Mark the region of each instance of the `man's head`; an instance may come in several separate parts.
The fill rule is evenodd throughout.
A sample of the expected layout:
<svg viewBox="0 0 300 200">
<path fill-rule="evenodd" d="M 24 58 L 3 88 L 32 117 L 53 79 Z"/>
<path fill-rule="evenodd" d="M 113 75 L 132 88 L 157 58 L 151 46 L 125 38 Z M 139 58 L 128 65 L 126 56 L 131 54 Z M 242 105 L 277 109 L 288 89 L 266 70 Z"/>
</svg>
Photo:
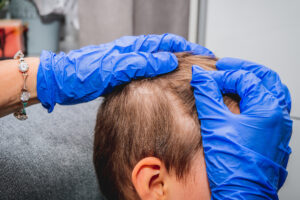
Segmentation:
<svg viewBox="0 0 300 200">
<path fill-rule="evenodd" d="M 94 153 L 94 163 L 100 187 L 104 195 L 109 199 L 182 199 L 188 196 L 189 199 L 210 199 L 210 193 L 207 179 L 200 132 L 200 126 L 197 116 L 192 88 L 190 84 L 191 78 L 191 65 L 196 64 L 208 70 L 215 70 L 216 59 L 186 54 L 178 54 L 179 66 L 177 70 L 168 74 L 149 79 L 138 80 L 118 88 L 106 97 L 99 110 L 95 130 Z M 224 97 L 225 103 L 237 113 L 238 109 L 237 102 L 228 97 Z"/>
</svg>

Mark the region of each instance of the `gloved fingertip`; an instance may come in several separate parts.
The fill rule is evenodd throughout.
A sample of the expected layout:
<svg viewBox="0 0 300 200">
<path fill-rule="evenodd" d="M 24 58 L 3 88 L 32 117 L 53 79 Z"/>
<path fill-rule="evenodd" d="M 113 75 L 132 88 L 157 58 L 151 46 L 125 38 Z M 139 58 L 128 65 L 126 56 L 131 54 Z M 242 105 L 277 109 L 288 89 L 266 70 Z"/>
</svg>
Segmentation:
<svg viewBox="0 0 300 200">
<path fill-rule="evenodd" d="M 192 73 L 193 75 L 199 73 L 200 72 L 204 72 L 205 70 L 199 66 L 197 65 L 192 65 Z"/>
<path fill-rule="evenodd" d="M 192 65 L 192 78 L 191 85 L 194 82 L 198 82 L 199 80 L 201 81 L 211 79 L 213 78 L 209 77 L 208 71 L 204 70 L 204 69 L 197 65 Z"/>
<path fill-rule="evenodd" d="M 194 65 L 192 67 L 192 78 L 191 83 L 190 83 L 194 91 L 194 96 L 196 100 L 196 104 L 198 112 L 198 115 L 199 119 L 205 116 L 211 115 L 215 115 L 216 113 L 222 112 L 225 110 L 227 110 L 225 105 L 224 104 L 222 95 L 215 80 L 211 77 L 210 72 L 203 69 L 200 66 Z"/>
<path fill-rule="evenodd" d="M 210 76 L 209 71 L 204 70 L 204 69 L 197 65 L 193 65 L 192 68 L 192 76 L 191 85 L 195 88 L 200 87 L 198 86 L 205 87 L 212 87 L 216 89 L 217 87 L 217 85 L 212 77 Z"/>
<path fill-rule="evenodd" d="M 156 61 L 157 67 L 155 70 L 157 74 L 157 75 L 162 74 L 164 74 L 170 72 L 174 70 L 178 67 L 178 60 L 175 54 L 168 52 L 157 52 L 159 53 L 154 53 L 152 54 L 154 58 Z"/>
<path fill-rule="evenodd" d="M 190 47 L 190 50 L 188 50 L 192 53 L 190 54 L 196 55 L 200 55 L 207 56 L 212 58 L 216 58 L 215 57 L 214 53 L 205 47 L 201 46 L 201 45 L 189 42 L 186 43 L 189 45 L 186 45 Z"/>
<path fill-rule="evenodd" d="M 216 68 L 219 70 L 236 70 L 241 69 L 242 66 L 244 61 L 240 59 L 237 58 L 226 57 L 219 59 L 216 63 Z"/>
<path fill-rule="evenodd" d="M 169 59 L 168 68 L 170 71 L 170 72 L 176 69 L 177 69 L 178 65 L 178 60 L 175 54 L 167 52 L 165 53 L 169 54 Z"/>
</svg>

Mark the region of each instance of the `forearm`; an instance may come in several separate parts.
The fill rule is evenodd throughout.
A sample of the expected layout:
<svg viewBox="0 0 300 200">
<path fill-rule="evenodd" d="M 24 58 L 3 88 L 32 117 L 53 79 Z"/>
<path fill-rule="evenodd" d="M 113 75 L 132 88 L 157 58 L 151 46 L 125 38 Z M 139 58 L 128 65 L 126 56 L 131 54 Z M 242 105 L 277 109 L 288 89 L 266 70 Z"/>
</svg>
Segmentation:
<svg viewBox="0 0 300 200">
<path fill-rule="evenodd" d="M 0 117 L 7 115 L 16 111 L 22 107 L 20 97 L 24 82 L 23 76 L 18 67 L 19 63 L 18 60 L 12 60 L 8 60 L 0 61 Z M 26 85 L 27 89 L 30 94 L 30 99 L 27 105 L 31 105 L 39 102 L 37 98 L 36 84 L 38 67 L 40 61 L 38 57 L 28 57 L 30 58 L 25 58 L 25 62 L 28 63 L 29 67 L 28 73 L 28 77 L 26 81 Z"/>
</svg>

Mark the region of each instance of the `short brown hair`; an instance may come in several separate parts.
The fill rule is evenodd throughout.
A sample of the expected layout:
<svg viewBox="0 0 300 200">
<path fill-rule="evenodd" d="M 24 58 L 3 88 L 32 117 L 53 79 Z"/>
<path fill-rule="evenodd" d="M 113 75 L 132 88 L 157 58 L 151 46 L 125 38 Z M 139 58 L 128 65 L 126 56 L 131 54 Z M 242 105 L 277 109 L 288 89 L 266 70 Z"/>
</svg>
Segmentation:
<svg viewBox="0 0 300 200">
<path fill-rule="evenodd" d="M 193 91 L 190 85 L 191 77 L 191 65 L 196 64 L 207 70 L 215 70 L 216 59 L 202 56 L 196 56 L 185 53 L 176 54 L 179 62 L 178 70 L 158 77 L 134 81 L 129 84 L 118 87 L 110 94 L 106 96 L 98 112 L 97 120 L 95 129 L 94 152 L 94 164 L 99 184 L 103 194 L 109 199 L 139 199 L 137 194 L 131 181 L 131 172 L 140 159 L 150 156 L 158 157 L 165 165 L 168 170 L 173 169 L 178 178 L 182 178 L 184 174 L 188 172 L 190 167 L 190 162 L 196 152 L 202 148 L 202 144 L 200 132 L 200 126 L 195 106 Z M 237 108 L 237 102 L 230 97 L 226 96 L 223 101 L 232 108 Z"/>
</svg>

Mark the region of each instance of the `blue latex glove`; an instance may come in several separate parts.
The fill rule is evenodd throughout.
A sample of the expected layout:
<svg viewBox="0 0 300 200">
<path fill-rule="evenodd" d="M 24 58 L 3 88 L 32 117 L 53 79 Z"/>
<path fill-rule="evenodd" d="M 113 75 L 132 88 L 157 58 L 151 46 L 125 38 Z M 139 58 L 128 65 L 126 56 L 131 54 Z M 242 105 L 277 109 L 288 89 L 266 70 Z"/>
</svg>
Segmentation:
<svg viewBox="0 0 300 200">
<path fill-rule="evenodd" d="M 151 77 L 169 72 L 177 68 L 178 62 L 176 56 L 170 52 L 177 52 L 188 51 L 194 54 L 213 56 L 212 52 L 202 46 L 188 42 L 182 37 L 171 34 L 158 35 L 126 36 L 109 43 L 96 46 L 89 46 L 76 50 L 71 51 L 67 54 L 63 53 L 56 54 L 48 51 L 43 51 L 40 57 L 40 63 L 37 76 L 37 88 L 38 98 L 44 107 L 48 109 L 48 113 L 52 111 L 56 103 L 67 105 L 90 101 L 111 91 L 113 87 L 131 81 L 131 79 L 145 77 Z"/>
<path fill-rule="evenodd" d="M 232 58 L 223 58 L 216 63 L 217 69 L 223 71 L 205 71 L 201 68 L 197 66 L 193 66 L 193 75 L 191 84 L 194 89 L 194 93 L 199 120 L 201 121 L 201 128 L 207 172 L 213 199 L 256 199 L 278 199 L 277 192 L 283 184 L 287 175 L 286 167 L 291 150 L 288 145 L 292 131 L 292 122 L 289 115 L 291 104 L 290 96 L 286 87 L 281 82 L 278 75 L 269 69 L 260 65 L 250 62 Z M 241 97 L 240 106 L 241 115 L 231 113 L 223 102 L 222 93 L 236 93 Z"/>
</svg>

